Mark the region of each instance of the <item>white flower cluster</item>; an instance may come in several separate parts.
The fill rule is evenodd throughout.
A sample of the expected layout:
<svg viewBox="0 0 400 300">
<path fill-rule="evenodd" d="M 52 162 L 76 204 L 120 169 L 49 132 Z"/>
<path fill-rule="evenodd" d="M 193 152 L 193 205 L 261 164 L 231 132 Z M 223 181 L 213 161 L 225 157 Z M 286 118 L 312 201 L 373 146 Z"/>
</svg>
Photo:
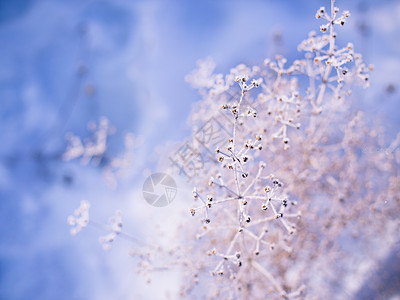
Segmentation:
<svg viewBox="0 0 400 300">
<path fill-rule="evenodd" d="M 89 202 L 85 201 L 81 201 L 79 208 L 77 208 L 74 212 L 74 214 L 69 216 L 68 219 L 68 224 L 73 227 L 70 230 L 71 235 L 75 235 L 88 225 L 89 221 L 89 210 L 90 206 Z"/>
<path fill-rule="evenodd" d="M 99 241 L 102 245 L 104 250 L 109 250 L 111 247 L 112 243 L 115 239 L 121 232 L 122 228 L 122 212 L 120 211 L 116 211 L 115 215 L 109 219 L 109 224 L 106 229 L 110 232 L 108 234 L 100 237 Z"/>
<path fill-rule="evenodd" d="M 75 235 L 90 224 L 99 229 L 103 231 L 107 231 L 108 233 L 100 237 L 99 240 L 100 244 L 102 245 L 104 250 L 108 250 L 111 248 L 112 244 L 116 237 L 122 233 L 122 212 L 118 210 L 114 213 L 116 214 L 110 218 L 107 225 L 102 225 L 95 222 L 89 220 L 89 213 L 90 203 L 87 201 L 81 201 L 79 208 L 75 210 L 73 215 L 68 216 L 67 220 L 69 225 L 73 227 L 70 230 L 71 235 Z M 130 239 L 132 241 L 136 241 L 127 235 L 123 235 L 126 239 Z"/>
<path fill-rule="evenodd" d="M 108 119 L 104 117 L 101 117 L 98 125 L 94 122 L 90 122 L 88 125 L 89 130 L 93 132 L 93 137 L 82 141 L 81 138 L 70 133 L 66 134 L 66 140 L 68 141 L 68 145 L 63 157 L 64 161 L 68 161 L 79 158 L 82 165 L 86 165 L 90 163 L 96 166 L 100 164 L 103 170 L 103 174 L 108 184 L 111 188 L 115 188 L 117 185 L 118 179 L 122 177 L 126 168 L 127 168 L 133 163 L 133 150 L 142 142 L 131 133 L 126 133 L 124 137 L 125 150 L 123 154 L 118 157 L 109 155 L 107 152 L 107 140 L 109 136 L 115 133 L 115 129 L 111 127 Z"/>
<path fill-rule="evenodd" d="M 63 155 L 63 159 L 67 161 L 77 158 L 81 157 L 81 163 L 85 165 L 89 163 L 93 159 L 95 164 L 99 164 L 101 159 L 107 148 L 107 136 L 114 131 L 109 127 L 109 123 L 108 118 L 101 118 L 98 126 L 93 122 L 89 123 L 89 129 L 94 132 L 93 139 L 88 139 L 83 142 L 80 138 L 70 133 L 66 135 L 66 138 L 69 143 L 65 153 Z"/>
</svg>

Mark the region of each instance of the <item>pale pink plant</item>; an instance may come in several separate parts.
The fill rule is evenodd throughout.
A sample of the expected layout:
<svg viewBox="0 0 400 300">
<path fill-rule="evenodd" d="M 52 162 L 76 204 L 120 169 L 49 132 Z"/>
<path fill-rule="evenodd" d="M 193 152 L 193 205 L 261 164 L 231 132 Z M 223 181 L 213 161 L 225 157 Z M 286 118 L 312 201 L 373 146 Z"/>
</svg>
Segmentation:
<svg viewBox="0 0 400 300">
<path fill-rule="evenodd" d="M 343 47 L 336 46 L 337 28 L 343 26 L 350 14 L 347 10 L 340 15 L 332 0 L 329 12 L 323 7 L 317 10 L 316 18 L 327 21 L 320 27 L 321 35 L 313 32 L 297 48 L 306 54 L 291 64 L 282 56 L 266 59 L 262 65 L 250 67 L 240 64 L 226 75 L 214 74 L 215 65 L 210 58 L 199 62 L 199 68 L 186 77 L 199 92 L 203 99 L 195 105 L 190 120 L 194 130 L 188 145 L 200 155 L 211 157 L 189 182 L 194 185 L 192 206 L 190 212 L 194 219 L 178 226 L 179 238 L 167 248 L 143 247 L 132 252 L 139 260 L 140 269 L 145 269 L 148 276 L 161 263 L 168 268 L 177 266 L 184 273 L 181 294 L 182 298 L 227 299 L 325 299 L 345 299 L 355 294 L 367 276 L 368 268 L 360 269 L 359 265 L 362 260 L 371 268 L 390 248 L 399 237 L 400 190 L 399 151 L 394 151 L 400 143 L 400 135 L 386 149 L 381 130 L 365 124 L 366 113 L 354 109 L 351 102 L 351 91 L 357 82 L 368 88 L 370 66 L 365 65 L 360 54 L 354 53 L 354 46 L 350 43 Z M 199 136 L 199 129 L 212 118 L 231 134 L 225 139 L 219 139 L 212 152 Z M 375 151 L 384 147 L 387 151 Z"/>
</svg>

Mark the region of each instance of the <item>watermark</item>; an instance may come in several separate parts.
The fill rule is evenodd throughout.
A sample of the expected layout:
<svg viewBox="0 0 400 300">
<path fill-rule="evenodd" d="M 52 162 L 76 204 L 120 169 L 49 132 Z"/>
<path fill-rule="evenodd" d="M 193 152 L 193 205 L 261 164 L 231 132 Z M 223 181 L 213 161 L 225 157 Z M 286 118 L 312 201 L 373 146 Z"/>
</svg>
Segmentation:
<svg viewBox="0 0 400 300">
<path fill-rule="evenodd" d="M 199 171 L 205 168 L 207 163 L 217 162 L 216 158 L 214 157 L 216 148 L 226 143 L 231 134 L 216 117 L 210 117 L 193 135 L 193 139 L 197 143 L 185 141 L 169 158 L 172 166 L 177 167 L 179 171 L 179 175 L 185 176 L 188 181 L 199 174 Z M 193 147 L 196 143 L 202 147 Z M 221 114 L 222 118 L 227 118 L 226 117 Z"/>
<path fill-rule="evenodd" d="M 175 153 L 171 156 L 169 158 L 173 166 L 177 167 L 179 170 L 179 175 L 184 175 L 189 180 L 195 176 L 198 175 L 198 171 L 204 167 L 205 161 L 203 156 L 200 152 L 195 149 L 187 142 L 183 143 Z"/>
<path fill-rule="evenodd" d="M 191 141 L 185 141 L 169 158 L 172 166 L 178 168 L 179 174 L 185 176 L 189 182 L 195 177 L 199 175 L 201 170 L 206 168 L 211 164 L 218 163 L 218 160 L 215 154 L 217 148 L 223 149 L 229 144 L 229 140 L 232 136 L 232 129 L 235 123 L 226 114 L 225 109 L 221 108 L 218 114 L 210 117 L 193 133 Z M 245 102 L 242 104 L 243 112 L 239 116 L 244 118 L 249 117 L 255 117 L 256 113 L 256 110 Z M 230 92 L 227 92 L 222 95 L 227 103 L 231 102 L 237 95 Z"/>
<path fill-rule="evenodd" d="M 168 205 L 175 199 L 177 192 L 177 186 L 175 180 L 169 175 L 165 173 L 152 173 L 144 182 L 142 190 L 143 196 L 147 203 L 153 206 L 158 207 L 164 207 Z"/>
<path fill-rule="evenodd" d="M 194 135 L 194 139 L 196 139 L 210 154 L 214 154 L 217 147 L 224 143 L 226 143 L 231 134 L 222 124 L 216 117 L 211 117 Z"/>
</svg>

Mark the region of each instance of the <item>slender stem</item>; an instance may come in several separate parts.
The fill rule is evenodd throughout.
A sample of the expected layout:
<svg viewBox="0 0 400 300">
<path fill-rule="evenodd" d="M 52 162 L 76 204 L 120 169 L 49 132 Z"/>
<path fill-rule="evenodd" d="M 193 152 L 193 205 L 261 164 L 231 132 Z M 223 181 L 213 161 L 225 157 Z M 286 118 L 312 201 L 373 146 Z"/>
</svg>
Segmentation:
<svg viewBox="0 0 400 300">
<path fill-rule="evenodd" d="M 282 287 L 281 286 L 275 279 L 272 275 L 272 274 L 268 272 L 265 268 L 255 261 L 253 259 L 251 262 L 251 265 L 269 280 L 276 290 L 277 291 L 281 294 L 284 295 L 286 294 Z"/>
<path fill-rule="evenodd" d="M 118 233 L 118 236 L 124 239 L 137 244 L 139 245 L 143 245 L 143 243 L 137 239 L 130 235 L 121 231 L 121 232 Z M 104 225 L 90 219 L 89 224 L 90 225 L 102 231 L 109 231 L 106 225 Z"/>
<path fill-rule="evenodd" d="M 241 104 L 243 100 L 244 94 L 244 90 L 242 86 L 241 87 L 241 95 L 238 106 L 238 112 L 236 116 L 235 117 L 233 135 L 233 141 L 232 152 L 235 153 L 236 144 L 237 126 L 237 121 L 239 116 Z M 240 195 L 240 190 L 238 176 L 237 168 L 237 164 L 235 162 L 234 167 L 235 172 L 234 176 L 236 185 L 237 195 L 241 196 Z M 240 198 L 239 200 L 238 198 L 238 210 L 237 212 L 240 225 L 241 221 L 243 216 L 243 210 L 244 212 L 243 205 Z"/>
<path fill-rule="evenodd" d="M 238 232 L 236 232 L 235 235 L 230 244 L 225 255 L 228 256 L 232 250 L 232 249 L 238 238 L 240 233 Z M 215 268 L 213 272 L 216 273 L 218 270 L 223 264 L 225 260 L 223 259 L 222 259 Z"/>
<path fill-rule="evenodd" d="M 237 126 L 238 115 L 239 115 L 240 111 L 241 104 L 243 100 L 244 95 L 244 91 L 242 87 L 241 96 L 239 102 L 237 112 L 238 110 L 238 114 L 235 117 L 234 123 L 233 136 L 233 141 L 232 152 L 235 153 L 236 144 Z M 240 190 L 239 186 L 238 175 L 236 171 L 235 174 L 235 180 L 236 184 L 237 194 L 240 195 Z M 235 172 L 237 168 L 236 164 L 235 163 Z"/>
<path fill-rule="evenodd" d="M 329 57 L 333 56 L 334 49 L 335 45 L 335 41 L 333 29 L 335 16 L 336 15 L 334 11 L 334 0 L 331 0 L 331 16 L 330 23 L 331 21 L 330 28 L 329 47 L 329 51 L 328 53 Z M 316 104 L 319 105 L 323 102 L 322 101 L 326 88 L 328 80 L 328 78 L 331 72 L 332 68 L 331 64 L 329 64 L 326 68 L 322 79 L 322 83 L 320 91 L 317 99 Z"/>
</svg>

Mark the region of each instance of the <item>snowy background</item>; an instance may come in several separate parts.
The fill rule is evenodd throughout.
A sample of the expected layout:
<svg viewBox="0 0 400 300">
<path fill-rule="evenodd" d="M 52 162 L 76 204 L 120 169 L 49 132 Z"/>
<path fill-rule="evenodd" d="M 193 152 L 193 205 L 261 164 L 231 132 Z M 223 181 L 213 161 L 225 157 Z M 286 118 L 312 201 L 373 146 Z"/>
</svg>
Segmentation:
<svg viewBox="0 0 400 300">
<path fill-rule="evenodd" d="M 117 209 L 123 209 L 124 229 L 141 240 L 151 233 L 152 220 L 168 225 L 176 210 L 190 206 L 183 197 L 185 185 L 178 179 L 178 197 L 170 207 L 162 210 L 148 206 L 141 196 L 141 188 L 147 174 L 157 171 L 158 149 L 169 143 L 183 141 L 190 131 L 186 123 L 192 104 L 200 98 L 183 79 L 194 68 L 198 59 L 212 56 L 219 72 L 226 72 L 238 63 L 259 64 L 267 57 L 280 53 L 292 61 L 300 56 L 296 48 L 311 30 L 318 30 L 320 23 L 314 17 L 316 10 L 323 5 L 329 7 L 328 0 L 297 1 L 242 1 L 80 0 L 24 0 L 14 1 L 0 0 L 0 299 L 153 299 L 162 298 L 134 272 L 135 263 L 126 254 L 132 245 L 117 240 L 110 252 L 104 251 L 98 241 L 101 232 L 89 227 L 74 238 L 70 236 L 67 218 L 84 198 L 91 203 L 91 217 L 103 223 Z M 364 93 L 359 105 L 368 111 L 371 122 L 380 119 L 387 126 L 388 138 L 393 138 L 400 129 L 400 2 L 395 0 L 373 1 L 336 1 L 341 10 L 351 10 L 352 16 L 344 28 L 338 31 L 339 43 L 354 42 L 356 52 L 362 53 L 366 62 L 374 64 L 375 70 L 371 76 L 372 87 Z M 129 131 L 140 140 L 133 151 L 134 159 L 116 188 L 110 189 L 101 171 L 101 166 L 82 166 L 77 159 L 66 163 L 61 157 L 67 146 L 65 134 L 69 132 L 84 138 L 92 135 L 87 128 L 88 121 L 98 121 L 104 115 L 117 132 L 109 138 L 107 157 L 116 157 L 123 153 L 123 136 Z M 158 289 L 174 288 L 172 282 L 161 276 L 155 284 Z"/>
</svg>

